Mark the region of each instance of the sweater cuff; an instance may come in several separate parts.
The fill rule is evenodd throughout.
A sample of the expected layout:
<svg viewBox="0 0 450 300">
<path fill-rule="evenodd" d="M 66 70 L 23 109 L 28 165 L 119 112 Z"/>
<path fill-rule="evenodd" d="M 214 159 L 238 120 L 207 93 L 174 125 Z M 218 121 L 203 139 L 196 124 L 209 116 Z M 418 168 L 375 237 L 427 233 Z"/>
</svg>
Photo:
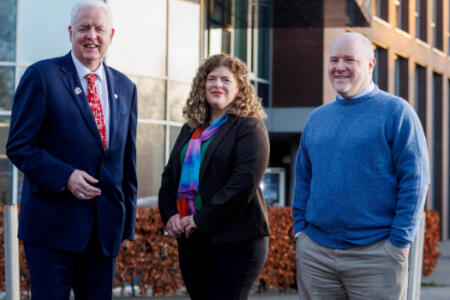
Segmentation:
<svg viewBox="0 0 450 300">
<path fill-rule="evenodd" d="M 392 235 L 389 236 L 389 241 L 395 246 L 401 248 L 405 248 L 410 246 L 411 244 L 411 242 L 405 240 L 394 236 Z"/>
<path fill-rule="evenodd" d="M 303 222 L 295 222 L 294 225 L 294 237 L 297 237 L 299 233 L 302 233 L 300 232 L 304 231 L 305 227 L 305 223 Z"/>
</svg>

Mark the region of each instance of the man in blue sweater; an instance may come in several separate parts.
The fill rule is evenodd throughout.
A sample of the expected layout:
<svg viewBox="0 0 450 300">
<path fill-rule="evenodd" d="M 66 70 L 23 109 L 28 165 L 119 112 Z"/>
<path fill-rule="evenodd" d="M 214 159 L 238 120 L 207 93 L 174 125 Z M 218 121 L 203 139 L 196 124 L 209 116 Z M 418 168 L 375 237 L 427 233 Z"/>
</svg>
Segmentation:
<svg viewBox="0 0 450 300">
<path fill-rule="evenodd" d="M 343 33 L 336 40 L 331 49 L 328 71 L 330 80 L 337 94 L 336 100 L 318 108 L 311 114 L 303 132 L 295 167 L 296 181 L 293 211 L 296 245 L 298 290 L 301 299 L 406 299 L 409 248 L 423 213 L 424 202 L 430 177 L 426 140 L 418 117 L 407 101 L 382 91 L 371 81 L 375 60 L 371 42 L 359 33 Z"/>
</svg>

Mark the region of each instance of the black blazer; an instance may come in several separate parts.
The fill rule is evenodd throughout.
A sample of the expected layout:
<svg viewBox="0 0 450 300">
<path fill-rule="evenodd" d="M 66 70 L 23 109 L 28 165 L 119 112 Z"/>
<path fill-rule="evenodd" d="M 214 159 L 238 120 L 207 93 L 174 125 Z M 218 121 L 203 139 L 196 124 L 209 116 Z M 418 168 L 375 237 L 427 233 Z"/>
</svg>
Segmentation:
<svg viewBox="0 0 450 300">
<path fill-rule="evenodd" d="M 267 208 L 259 185 L 268 163 L 269 155 L 269 141 L 266 127 L 261 120 L 251 117 L 243 118 L 231 115 L 229 119 L 216 133 L 206 151 L 200 170 L 199 189 L 204 206 L 194 214 L 194 220 L 200 233 L 206 236 L 214 243 L 226 243 L 270 235 Z M 189 140 L 194 130 L 185 124 L 182 128 L 171 153 L 169 161 L 163 172 L 161 187 L 159 193 L 159 208 L 162 219 L 165 225 L 170 217 L 178 213 L 176 206 L 177 193 L 181 173 L 180 158 L 180 153 L 183 147 Z"/>
</svg>

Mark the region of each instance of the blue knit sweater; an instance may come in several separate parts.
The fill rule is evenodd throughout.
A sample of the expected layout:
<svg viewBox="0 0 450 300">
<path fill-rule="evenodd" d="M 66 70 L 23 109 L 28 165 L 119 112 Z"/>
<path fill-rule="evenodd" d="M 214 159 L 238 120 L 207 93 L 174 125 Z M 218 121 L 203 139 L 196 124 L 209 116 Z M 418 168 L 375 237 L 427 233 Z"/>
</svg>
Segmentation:
<svg viewBox="0 0 450 300">
<path fill-rule="evenodd" d="M 303 132 L 295 167 L 296 175 L 296 182 L 293 206 L 294 226 L 295 233 L 305 231 L 311 239 L 322 245 L 332 248 L 344 249 L 372 243 L 388 237 L 395 246 L 402 247 L 408 246 L 412 242 L 421 217 L 430 176 L 427 147 L 422 127 L 416 114 L 406 101 L 375 88 L 372 92 L 364 96 L 351 99 L 338 99 L 314 110 L 310 116 Z"/>
</svg>

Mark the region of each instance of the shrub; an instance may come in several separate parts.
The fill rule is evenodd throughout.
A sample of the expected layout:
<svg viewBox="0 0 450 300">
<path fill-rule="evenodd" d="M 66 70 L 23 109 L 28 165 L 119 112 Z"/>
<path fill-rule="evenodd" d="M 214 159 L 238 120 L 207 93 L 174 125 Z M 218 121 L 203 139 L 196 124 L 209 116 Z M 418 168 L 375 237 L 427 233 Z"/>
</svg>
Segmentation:
<svg viewBox="0 0 450 300">
<path fill-rule="evenodd" d="M 125 284 L 132 284 L 139 287 L 140 292 L 143 296 L 151 289 L 153 296 L 175 293 L 184 286 L 178 265 L 178 254 L 176 240 L 164 234 L 164 229 L 157 207 L 139 207 L 137 214 L 135 240 L 122 248 L 117 260 L 116 274 L 114 282 L 115 287 L 125 288 Z M 266 263 L 257 283 L 262 290 L 285 290 L 295 287 L 296 283 L 295 245 L 293 237 L 293 221 L 290 207 L 269 207 L 269 219 L 272 235 L 270 236 L 268 257 Z M 424 276 L 430 275 L 436 267 L 437 260 L 440 256 L 439 247 L 439 215 L 437 211 L 425 210 L 426 222 L 423 262 L 423 272 Z M 0 291 L 5 289 L 4 265 L 5 261 L 4 256 L 3 207 L 0 206 Z M 30 279 L 24 255 L 22 243 L 20 243 L 20 283 L 22 292 L 25 293 L 30 290 Z"/>
</svg>

